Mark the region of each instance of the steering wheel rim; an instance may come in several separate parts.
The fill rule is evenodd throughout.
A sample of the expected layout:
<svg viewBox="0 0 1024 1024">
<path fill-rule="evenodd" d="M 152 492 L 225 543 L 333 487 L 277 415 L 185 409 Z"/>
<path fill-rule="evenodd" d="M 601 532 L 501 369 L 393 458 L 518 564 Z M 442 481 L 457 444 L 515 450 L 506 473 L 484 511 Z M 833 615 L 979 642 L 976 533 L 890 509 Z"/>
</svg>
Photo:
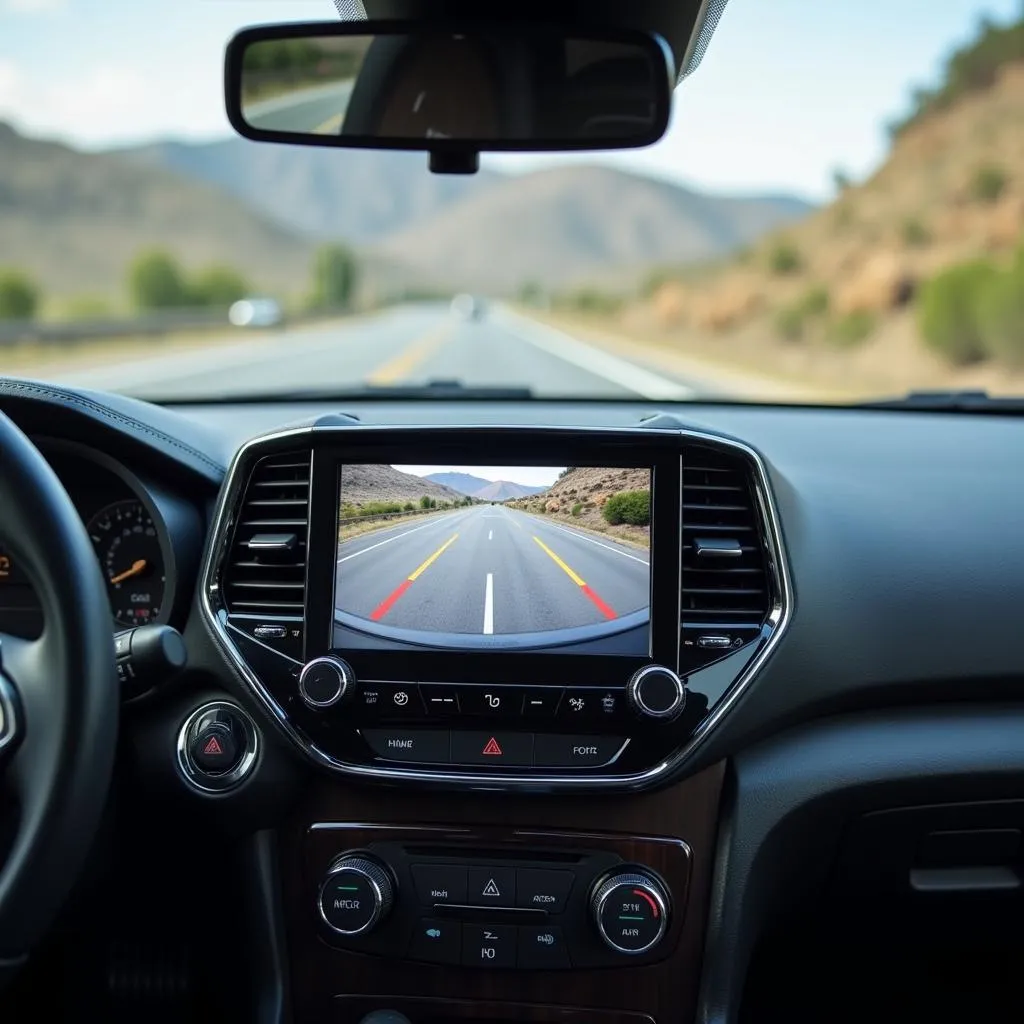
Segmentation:
<svg viewBox="0 0 1024 1024">
<path fill-rule="evenodd" d="M 10 842 L 0 854 L 0 985 L 16 970 L 47 931 L 67 897 L 89 852 L 109 792 L 117 738 L 119 699 L 109 602 L 99 566 L 81 519 L 64 488 L 37 448 L 4 414 L 0 417 L 0 539 L 28 574 L 42 605 L 45 631 L 37 641 L 25 641 L 0 632 L 0 673 L 6 698 L 6 739 L 0 741 L 0 784 L 17 806 L 17 819 Z M 0 806 L 6 820 L 12 810 L 3 799 Z"/>
</svg>

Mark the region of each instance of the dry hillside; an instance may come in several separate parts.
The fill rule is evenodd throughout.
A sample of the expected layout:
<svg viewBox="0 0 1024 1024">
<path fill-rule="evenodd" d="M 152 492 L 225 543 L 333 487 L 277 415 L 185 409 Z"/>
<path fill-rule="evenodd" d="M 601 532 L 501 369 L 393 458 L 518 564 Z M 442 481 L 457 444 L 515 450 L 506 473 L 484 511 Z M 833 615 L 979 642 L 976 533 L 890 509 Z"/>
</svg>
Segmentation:
<svg viewBox="0 0 1024 1024">
<path fill-rule="evenodd" d="M 602 509 L 612 495 L 625 491 L 650 490 L 650 475 L 649 470 L 616 468 L 572 467 L 547 490 L 529 497 L 505 502 L 508 506 L 561 520 L 570 525 L 608 534 L 646 546 L 649 542 L 649 528 L 622 524 L 611 526 L 603 518 Z"/>
<path fill-rule="evenodd" d="M 444 502 L 451 502 L 464 499 L 459 492 L 426 479 L 401 472 L 388 465 L 354 464 L 343 467 L 341 494 L 343 503 L 360 506 L 369 502 L 409 502 L 418 503 L 422 496 L 432 497 Z"/>
<path fill-rule="evenodd" d="M 30 273 L 48 296 L 88 293 L 113 301 L 124 295 L 127 267 L 140 250 L 159 246 L 172 251 L 190 270 L 212 263 L 224 263 L 238 269 L 259 287 L 287 292 L 307 286 L 313 245 L 250 210 L 240 202 L 207 185 L 183 179 L 164 169 L 138 166 L 116 156 L 79 152 L 59 143 L 27 138 L 0 122 L 0 262 Z"/>
<path fill-rule="evenodd" d="M 926 349 L 919 337 L 914 305 L 921 286 L 939 271 L 966 260 L 984 258 L 1005 266 L 1024 239 L 1024 62 L 1015 61 L 998 68 L 989 87 L 960 95 L 950 104 L 915 120 L 896 136 L 888 160 L 867 182 L 844 190 L 834 203 L 786 230 L 773 233 L 730 263 L 667 278 L 622 314 L 619 324 L 631 334 L 670 343 L 697 355 L 735 361 L 750 368 L 770 369 L 842 389 L 873 393 L 917 387 L 980 386 L 1021 392 L 1024 381 L 997 364 L 956 368 Z"/>
</svg>

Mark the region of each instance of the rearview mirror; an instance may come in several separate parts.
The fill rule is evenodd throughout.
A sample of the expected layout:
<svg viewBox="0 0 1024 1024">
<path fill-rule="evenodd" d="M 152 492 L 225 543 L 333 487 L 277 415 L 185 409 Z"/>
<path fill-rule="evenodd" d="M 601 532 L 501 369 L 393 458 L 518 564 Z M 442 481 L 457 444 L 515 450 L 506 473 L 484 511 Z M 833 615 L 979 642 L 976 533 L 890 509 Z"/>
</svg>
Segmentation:
<svg viewBox="0 0 1024 1024">
<path fill-rule="evenodd" d="M 243 30 L 228 44 L 225 80 L 228 115 L 235 130 L 249 139 L 297 144 L 345 147 L 425 150 L 438 157 L 476 154 L 482 151 L 539 151 L 635 148 L 655 143 L 667 128 L 675 68 L 667 43 L 655 34 L 623 30 L 563 30 L 553 26 L 479 22 L 451 23 L 356 21 L 264 26 Z"/>
</svg>

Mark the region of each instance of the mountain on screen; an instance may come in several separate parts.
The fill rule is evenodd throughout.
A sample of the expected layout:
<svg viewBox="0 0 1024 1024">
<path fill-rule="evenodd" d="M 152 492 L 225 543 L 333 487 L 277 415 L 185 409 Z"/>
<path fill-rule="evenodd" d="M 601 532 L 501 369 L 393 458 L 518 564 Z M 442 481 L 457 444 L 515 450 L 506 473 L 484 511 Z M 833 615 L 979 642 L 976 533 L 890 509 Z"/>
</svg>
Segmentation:
<svg viewBox="0 0 1024 1024">
<path fill-rule="evenodd" d="M 468 474 L 456 472 L 439 472 L 425 476 L 424 478 L 440 485 L 457 491 L 464 495 L 476 496 L 477 492 L 491 485 L 491 481 Z"/>
<path fill-rule="evenodd" d="M 531 487 L 508 481 L 491 481 L 468 474 L 456 472 L 441 472 L 427 475 L 424 479 L 478 499 L 486 501 L 501 501 L 528 496 L 543 491 L 545 487 Z"/>
</svg>

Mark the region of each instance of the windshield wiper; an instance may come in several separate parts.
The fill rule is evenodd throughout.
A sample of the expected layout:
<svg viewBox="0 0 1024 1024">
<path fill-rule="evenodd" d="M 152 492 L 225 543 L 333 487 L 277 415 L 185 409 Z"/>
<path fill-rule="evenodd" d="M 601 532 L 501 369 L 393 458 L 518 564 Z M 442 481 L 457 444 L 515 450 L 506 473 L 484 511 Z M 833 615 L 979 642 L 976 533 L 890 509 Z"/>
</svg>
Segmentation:
<svg viewBox="0 0 1024 1024">
<path fill-rule="evenodd" d="M 856 408 L 904 410 L 969 412 L 1003 414 L 1024 412 L 1024 397 L 993 397 L 983 390 L 937 390 L 933 391 L 911 391 L 902 396 L 869 401 L 857 404 Z"/>
<path fill-rule="evenodd" d="M 454 380 L 434 380 L 422 385 L 392 385 L 382 386 L 367 384 L 339 389 L 321 388 L 279 389 L 251 392 L 161 396 L 158 402 L 169 405 L 190 404 L 238 404 L 284 402 L 326 402 L 356 400 L 433 400 L 442 399 L 466 401 L 479 400 L 530 400 L 535 397 L 530 388 L 523 386 L 468 386 Z"/>
</svg>

